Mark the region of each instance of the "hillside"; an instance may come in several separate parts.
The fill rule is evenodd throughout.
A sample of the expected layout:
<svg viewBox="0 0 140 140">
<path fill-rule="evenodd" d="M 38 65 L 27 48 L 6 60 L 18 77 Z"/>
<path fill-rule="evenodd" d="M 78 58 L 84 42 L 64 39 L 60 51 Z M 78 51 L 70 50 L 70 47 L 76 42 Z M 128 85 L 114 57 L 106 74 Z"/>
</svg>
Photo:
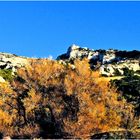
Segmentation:
<svg viewBox="0 0 140 140">
<path fill-rule="evenodd" d="M 28 138 L 43 138 L 47 139 L 66 138 L 97 138 L 101 139 L 112 138 L 140 138 L 140 116 L 139 112 L 140 102 L 140 79 L 139 74 L 140 68 L 139 64 L 140 56 L 140 51 L 129 51 L 131 52 L 114 50 L 90 50 L 87 48 L 83 48 L 73 45 L 68 50 L 66 54 L 58 56 L 57 60 L 28 58 L 6 53 L 0 53 L 0 138 L 8 136 L 19 139 Z"/>
<path fill-rule="evenodd" d="M 82 48 L 78 46 L 74 45 L 73 45 L 68 48 L 67 53 L 58 56 L 57 60 L 61 60 L 62 63 L 71 63 L 74 61 L 72 60 L 78 59 L 83 60 L 81 59 L 85 58 L 89 59 L 90 63 L 92 69 L 100 69 L 100 73 L 105 76 L 119 76 L 124 75 L 126 69 L 132 70 L 135 72 L 136 72 L 140 71 L 140 51 L 132 50 L 134 51 L 124 51 L 109 49 L 111 50 L 91 50 L 87 48 Z"/>
<path fill-rule="evenodd" d="M 124 75 L 126 70 L 132 70 L 135 72 L 133 73 L 139 74 L 140 70 L 140 51 L 135 50 L 131 51 L 127 51 L 115 50 L 112 49 L 108 50 L 100 50 L 102 49 L 96 50 L 91 50 L 87 48 L 82 48 L 73 44 L 68 49 L 66 53 L 61 55 L 57 57 L 57 60 L 61 63 L 65 65 L 70 64 L 74 67 L 73 65 L 73 61 L 77 59 L 81 60 L 85 58 L 87 58 L 89 61 L 90 66 L 92 70 L 99 70 L 101 75 L 108 77 L 115 76 L 122 76 Z M 29 62 L 27 57 L 21 57 L 16 55 L 5 53 L 0 53 L 0 68 L 3 69 L 9 69 L 13 71 L 14 73 L 16 70 L 16 69 L 28 64 Z"/>
</svg>

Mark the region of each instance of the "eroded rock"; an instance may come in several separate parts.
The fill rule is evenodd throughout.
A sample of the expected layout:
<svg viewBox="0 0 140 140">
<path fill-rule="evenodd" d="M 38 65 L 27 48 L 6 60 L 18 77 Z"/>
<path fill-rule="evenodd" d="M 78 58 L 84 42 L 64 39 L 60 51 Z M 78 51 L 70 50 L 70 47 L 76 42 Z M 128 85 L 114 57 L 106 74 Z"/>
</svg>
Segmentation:
<svg viewBox="0 0 140 140">
<path fill-rule="evenodd" d="M 28 63 L 27 58 L 23 57 L 20 57 L 12 54 L 4 53 L 0 53 L 0 69 L 12 69 L 13 72 L 15 72 L 17 67 L 18 68 L 19 68 L 26 65 Z"/>
<path fill-rule="evenodd" d="M 72 60 L 78 59 L 83 60 L 81 59 L 86 58 L 90 60 L 90 64 L 92 69 L 96 69 L 98 64 L 100 64 L 101 65 L 97 67 L 99 68 L 101 74 L 103 75 L 110 76 L 116 76 L 116 74 L 123 75 L 124 73 L 124 69 L 127 68 L 130 70 L 136 71 L 140 70 L 140 51 L 135 51 L 137 50 L 131 51 L 122 51 L 110 49 L 108 50 L 91 50 L 87 48 L 81 48 L 81 47 L 74 44 L 73 45 L 69 47 L 67 52 L 66 53 L 59 56 L 58 56 L 57 60 L 58 60 L 65 64 L 65 62 L 70 63 L 74 61 Z"/>
</svg>

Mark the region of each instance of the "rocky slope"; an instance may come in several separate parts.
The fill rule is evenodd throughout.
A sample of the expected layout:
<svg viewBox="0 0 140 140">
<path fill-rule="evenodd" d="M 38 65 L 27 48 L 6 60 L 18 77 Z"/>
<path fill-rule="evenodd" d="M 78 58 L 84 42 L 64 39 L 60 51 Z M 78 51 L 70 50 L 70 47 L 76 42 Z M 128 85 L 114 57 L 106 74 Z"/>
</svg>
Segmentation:
<svg viewBox="0 0 140 140">
<path fill-rule="evenodd" d="M 131 51 L 122 51 L 110 49 L 108 50 L 91 50 L 87 48 L 82 48 L 78 46 L 74 45 L 73 45 L 69 47 L 66 53 L 59 56 L 56 58 L 62 63 L 71 63 L 74 61 L 72 60 L 79 59 L 87 58 L 90 60 L 91 68 L 94 69 L 98 69 L 99 67 L 101 75 L 110 76 L 114 76 L 123 75 L 125 70 L 127 69 L 132 70 L 135 72 L 140 70 L 140 51 L 135 51 L 137 50 Z"/>
<path fill-rule="evenodd" d="M 75 59 L 79 59 L 88 58 L 92 69 L 99 69 L 101 74 L 105 76 L 117 76 L 124 75 L 125 69 L 132 70 L 135 72 L 139 72 L 140 70 L 140 51 L 135 51 L 137 50 L 131 51 L 122 51 L 110 49 L 111 50 L 91 50 L 87 48 L 82 48 L 78 46 L 74 45 L 73 45 L 69 47 L 66 53 L 61 55 L 57 57 L 57 59 L 60 63 L 67 64 L 73 64 L 73 62 Z M 21 57 L 13 54 L 5 53 L 0 53 L 0 70 L 5 69 L 12 70 L 12 73 L 16 72 L 16 69 L 21 67 L 29 63 L 28 59 L 25 57 Z M 1 75 L 0 77 L 0 81 L 3 82 L 5 81 Z"/>
<path fill-rule="evenodd" d="M 25 66 L 23 65 L 27 64 L 27 58 L 25 57 L 18 56 L 13 54 L 7 53 L 0 53 L 0 68 L 13 69 L 15 68 Z"/>
<path fill-rule="evenodd" d="M 0 70 L 4 70 L 2 69 L 6 70 L 5 69 L 13 71 L 12 72 L 13 75 L 14 73 L 15 71 L 16 73 L 16 69 L 21 67 L 27 64 L 28 62 L 27 58 L 23 57 L 20 57 L 16 55 L 7 53 L 0 53 Z M 5 81 L 1 75 L 0 78 L 0 82 L 4 82 Z"/>
</svg>

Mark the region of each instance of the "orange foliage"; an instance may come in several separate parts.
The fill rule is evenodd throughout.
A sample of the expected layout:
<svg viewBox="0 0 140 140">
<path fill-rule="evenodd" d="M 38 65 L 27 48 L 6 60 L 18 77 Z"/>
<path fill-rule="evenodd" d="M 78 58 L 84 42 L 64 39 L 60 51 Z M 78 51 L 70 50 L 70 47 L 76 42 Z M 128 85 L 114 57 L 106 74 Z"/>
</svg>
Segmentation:
<svg viewBox="0 0 140 140">
<path fill-rule="evenodd" d="M 72 71 L 65 78 L 65 86 L 67 90 L 67 93 L 71 94 L 75 94 L 78 98 L 80 105 L 79 107 L 80 109 L 78 113 L 78 121 L 74 123 L 72 122 L 68 122 L 65 120 L 66 125 L 65 129 L 72 132 L 70 133 L 77 137 L 88 136 L 95 133 L 109 131 L 109 130 L 118 129 L 121 125 L 122 120 L 126 117 L 120 115 L 123 113 L 127 116 L 130 116 L 130 111 L 132 114 L 132 107 L 125 102 L 124 100 L 120 101 L 118 101 L 118 97 L 115 89 L 111 89 L 108 82 L 106 80 L 99 78 L 99 74 L 100 73 L 91 71 L 87 62 L 86 63 L 87 59 L 86 61 L 79 61 L 75 63 L 76 67 L 76 72 Z M 124 110 L 126 106 L 130 108 L 130 110 L 128 111 Z"/>
<path fill-rule="evenodd" d="M 12 129 L 17 128 L 20 130 L 15 129 L 16 135 L 25 135 L 31 133 L 31 136 L 36 136 L 40 134 L 42 137 L 47 138 L 51 137 L 55 138 L 55 136 L 63 137 L 63 133 L 65 133 L 69 136 L 64 136 L 67 137 L 86 138 L 95 133 L 109 131 L 113 129 L 117 129 L 126 125 L 127 120 L 133 118 L 132 110 L 133 108 L 123 100 L 118 100 L 118 96 L 116 90 L 110 87 L 109 83 L 102 78 L 101 79 L 98 71 L 91 71 L 88 61 L 86 59 L 82 61 L 78 60 L 74 62 L 75 68 L 76 69 L 72 69 L 69 65 L 65 66 L 61 64 L 56 61 L 48 60 L 30 60 L 32 64 L 18 70 L 18 75 L 12 83 L 0 85 L 0 125 L 7 126 L 11 127 Z M 33 128 L 27 133 L 27 128 Z M 5 131 L 5 129 L 1 126 L 1 130 Z M 3 105 L 6 109 L 2 110 Z"/>
</svg>

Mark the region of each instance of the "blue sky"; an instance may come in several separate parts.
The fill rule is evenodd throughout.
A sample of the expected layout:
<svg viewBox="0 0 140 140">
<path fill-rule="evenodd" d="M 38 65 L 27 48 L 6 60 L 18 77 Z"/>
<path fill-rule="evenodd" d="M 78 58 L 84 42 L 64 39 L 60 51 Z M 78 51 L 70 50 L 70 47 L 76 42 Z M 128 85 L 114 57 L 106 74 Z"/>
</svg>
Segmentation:
<svg viewBox="0 0 140 140">
<path fill-rule="evenodd" d="M 97 2 L 93 1 L 85 2 L 76 1 L 70 2 L 65 1 L 57 2 L 59 1 L 33 2 L 27 2 L 0 2 L 0 52 L 7 52 L 25 56 L 34 57 L 46 57 L 51 55 L 55 58 L 60 54 L 64 53 L 71 44 L 76 44 L 82 47 L 88 47 L 92 49 L 108 49 L 110 48 L 126 50 L 131 50 L 135 49 L 140 50 L 140 2 Z"/>
</svg>

